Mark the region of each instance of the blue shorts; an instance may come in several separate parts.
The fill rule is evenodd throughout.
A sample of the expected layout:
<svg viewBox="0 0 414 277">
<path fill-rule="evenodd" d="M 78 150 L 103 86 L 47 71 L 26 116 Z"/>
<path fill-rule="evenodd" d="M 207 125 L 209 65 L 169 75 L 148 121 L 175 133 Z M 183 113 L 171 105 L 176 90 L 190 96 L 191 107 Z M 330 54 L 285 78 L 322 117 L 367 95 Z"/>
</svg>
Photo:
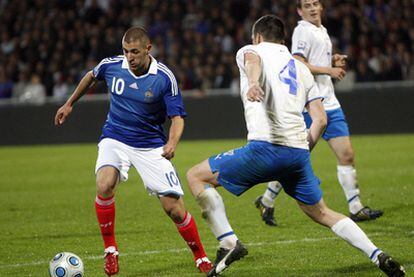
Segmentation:
<svg viewBox="0 0 414 277">
<path fill-rule="evenodd" d="M 326 111 L 327 115 L 327 126 L 323 134 L 322 133 L 322 138 L 327 141 L 333 138 L 339 137 L 348 136 L 350 135 L 348 125 L 344 114 L 341 108 L 340 108 L 332 110 Z M 307 128 L 310 128 L 310 126 L 312 122 L 311 118 L 307 112 L 303 114 Z"/>
<path fill-rule="evenodd" d="M 257 184 L 276 180 L 281 183 L 286 193 L 292 197 L 306 204 L 311 205 L 318 203 L 322 197 L 322 192 L 319 186 L 320 182 L 313 172 L 310 161 L 310 155 L 308 150 L 277 145 L 262 141 L 250 141 L 247 145 L 209 158 L 209 163 L 213 173 L 219 172 L 218 179 L 219 184 L 232 193 L 238 196 Z"/>
</svg>

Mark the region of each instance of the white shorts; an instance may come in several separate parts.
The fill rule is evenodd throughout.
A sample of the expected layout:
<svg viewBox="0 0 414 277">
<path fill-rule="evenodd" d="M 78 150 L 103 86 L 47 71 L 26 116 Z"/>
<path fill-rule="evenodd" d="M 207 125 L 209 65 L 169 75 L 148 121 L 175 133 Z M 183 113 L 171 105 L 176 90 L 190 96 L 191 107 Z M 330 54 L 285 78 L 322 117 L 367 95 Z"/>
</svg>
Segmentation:
<svg viewBox="0 0 414 277">
<path fill-rule="evenodd" d="M 153 195 L 164 196 L 170 194 L 181 196 L 184 194 L 176 171 L 171 162 L 162 156 L 163 151 L 163 147 L 155 148 L 136 148 L 132 147 L 113 139 L 107 138 L 103 138 L 98 145 L 98 156 L 95 169 L 95 175 L 99 169 L 105 166 L 114 166 L 119 172 L 121 181 L 126 181 L 128 178 L 128 171 L 131 165 L 136 168 L 148 192 Z"/>
</svg>

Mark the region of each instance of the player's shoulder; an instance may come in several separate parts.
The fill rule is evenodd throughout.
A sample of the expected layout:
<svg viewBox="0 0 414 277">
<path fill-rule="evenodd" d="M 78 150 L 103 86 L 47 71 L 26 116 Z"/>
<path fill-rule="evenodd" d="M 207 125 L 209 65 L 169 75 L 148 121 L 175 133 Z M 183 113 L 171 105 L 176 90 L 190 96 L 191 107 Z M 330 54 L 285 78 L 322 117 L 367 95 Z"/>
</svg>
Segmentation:
<svg viewBox="0 0 414 277">
<path fill-rule="evenodd" d="M 171 69 L 166 65 L 163 63 L 158 61 L 157 64 L 157 73 L 162 77 L 167 80 L 175 81 L 175 76 Z"/>
<path fill-rule="evenodd" d="M 99 67 L 113 65 L 122 63 L 124 59 L 124 55 L 119 55 L 117 56 L 107 57 L 101 60 L 100 63 L 96 66 Z"/>
<path fill-rule="evenodd" d="M 179 94 L 178 93 L 178 84 L 176 79 L 175 76 L 170 68 L 163 63 L 158 61 L 157 64 L 157 72 L 160 77 L 164 80 L 166 85 L 170 83 L 173 95 Z"/>
<path fill-rule="evenodd" d="M 308 35 L 312 33 L 312 32 L 315 28 L 315 26 L 311 23 L 304 20 L 299 20 L 295 28 L 294 29 L 294 34 L 306 34 Z"/>
<path fill-rule="evenodd" d="M 246 45 L 240 48 L 237 52 L 236 56 L 238 56 L 246 53 L 247 52 L 251 51 L 252 52 L 256 52 L 257 50 L 257 45 L 249 44 L 247 45 Z"/>
</svg>

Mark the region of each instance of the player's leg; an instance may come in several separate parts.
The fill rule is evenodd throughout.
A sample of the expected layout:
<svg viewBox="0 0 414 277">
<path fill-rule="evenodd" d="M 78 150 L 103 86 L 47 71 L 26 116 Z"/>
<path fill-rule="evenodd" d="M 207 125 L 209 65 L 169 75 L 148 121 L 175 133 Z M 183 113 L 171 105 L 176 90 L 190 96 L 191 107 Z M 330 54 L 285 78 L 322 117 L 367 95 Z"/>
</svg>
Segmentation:
<svg viewBox="0 0 414 277">
<path fill-rule="evenodd" d="M 217 239 L 221 248 L 228 249 L 235 247 L 237 241 L 237 237 L 234 232 L 229 223 L 226 215 L 224 203 L 222 198 L 215 188 L 218 184 L 216 177 L 217 173 L 213 174 L 211 171 L 210 166 L 207 160 L 206 160 L 191 168 L 187 173 L 187 179 L 190 190 L 202 210 L 202 215 L 206 220 L 210 228 Z"/>
<path fill-rule="evenodd" d="M 184 203 L 182 197 L 172 194 L 168 194 L 170 195 L 160 196 L 159 199 L 163 208 L 166 213 L 173 221 L 176 225 L 178 231 L 189 247 L 193 253 L 196 266 L 200 271 L 206 273 L 210 271 L 212 267 L 211 263 L 208 259 L 200 239 L 196 223 L 194 219 L 190 213 L 185 209 Z"/>
<path fill-rule="evenodd" d="M 171 162 L 162 156 L 163 147 L 150 150 L 146 149 L 144 150 L 131 148 L 129 153 L 132 163 L 141 177 L 148 192 L 154 195 L 157 195 L 166 213 L 173 221 L 176 225 L 178 231 L 192 251 L 197 268 L 201 271 L 206 272 L 211 268 L 211 264 L 207 257 L 200 239 L 195 221 L 189 212 L 186 211 L 182 197 L 184 193 L 182 189 L 179 177 Z"/>
<path fill-rule="evenodd" d="M 258 208 L 260 212 L 260 215 L 265 223 L 270 226 L 277 226 L 276 219 L 275 221 L 274 214 L 274 202 L 277 196 L 280 192 L 282 188 L 281 184 L 277 181 L 271 181 L 273 182 L 269 182 L 265 191 L 264 194 L 255 199 L 255 204 L 256 208 Z"/>
<path fill-rule="evenodd" d="M 316 222 L 330 228 L 334 233 L 365 253 L 372 261 L 388 274 L 391 272 L 403 272 L 402 267 L 374 245 L 356 223 L 349 218 L 328 208 L 322 198 L 322 191 L 319 186 L 320 182 L 318 178 L 314 175 L 310 161 L 309 155 L 303 154 L 298 151 L 298 156 L 294 157 L 298 162 L 291 166 L 291 171 L 282 176 L 281 181 L 285 191 L 291 196 L 296 199 L 301 209 Z"/>
<path fill-rule="evenodd" d="M 383 252 L 375 245 L 372 242 L 357 224 L 349 218 L 328 208 L 322 198 L 318 203 L 311 205 L 304 204 L 300 201 L 297 201 L 301 209 L 311 218 L 316 222 L 330 228 L 337 235 L 353 246 L 365 253 L 373 263 L 380 267 L 380 269 L 390 276 L 404 276 L 404 269 L 399 264 L 388 255 Z"/>
<path fill-rule="evenodd" d="M 124 145 L 114 140 L 108 139 L 103 139 L 99 144 L 98 158 L 96 164 L 96 182 L 97 194 L 95 200 L 95 207 L 97 218 L 104 243 L 105 251 L 105 266 L 104 268 L 107 275 L 114 275 L 119 271 L 118 262 L 118 247 L 115 238 L 115 188 L 120 180 L 127 180 L 128 176 L 127 172 L 129 168 L 129 162 L 126 156 L 122 154 L 124 150 L 123 147 Z"/>
<path fill-rule="evenodd" d="M 338 163 L 337 170 L 338 180 L 342 187 L 348 202 L 351 218 L 355 221 L 360 221 L 374 219 L 379 217 L 384 213 L 380 210 L 373 210 L 368 207 L 364 207 L 360 199 L 360 191 L 357 182 L 357 177 L 356 170 L 354 166 L 354 153 L 349 136 L 343 136 L 339 137 L 335 137 L 328 140 L 328 143 L 337 158 Z"/>
<path fill-rule="evenodd" d="M 117 169 L 111 166 L 104 166 L 99 169 L 96 176 L 97 195 L 95 201 L 95 208 L 98 221 L 104 243 L 105 250 L 104 251 L 105 264 L 104 269 L 107 275 L 109 276 L 117 274 L 119 270 L 118 261 L 118 247 L 115 238 L 115 205 L 114 190 L 119 178 L 119 173 Z"/>
<path fill-rule="evenodd" d="M 208 276 L 215 276 L 227 268 L 233 262 L 247 255 L 247 250 L 239 241 L 228 221 L 226 214 L 224 203 L 222 198 L 215 188 L 219 185 L 217 179 L 218 173 L 213 173 L 207 159 L 199 164 L 191 168 L 187 173 L 187 178 L 190 190 L 200 206 L 202 210 L 202 216 L 206 221 L 211 230 L 219 242 L 219 248 L 217 251 L 214 268 L 209 272 Z"/>
</svg>

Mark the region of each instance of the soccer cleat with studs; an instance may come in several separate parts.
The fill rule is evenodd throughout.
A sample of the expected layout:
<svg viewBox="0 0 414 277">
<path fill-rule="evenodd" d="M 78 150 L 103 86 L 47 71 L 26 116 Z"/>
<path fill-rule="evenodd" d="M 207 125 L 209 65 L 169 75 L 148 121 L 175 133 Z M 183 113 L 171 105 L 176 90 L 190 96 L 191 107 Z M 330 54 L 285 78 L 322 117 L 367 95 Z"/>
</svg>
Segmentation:
<svg viewBox="0 0 414 277">
<path fill-rule="evenodd" d="M 118 259 L 119 253 L 114 246 L 112 246 L 105 249 L 104 260 L 105 260 L 105 264 L 104 268 L 106 275 L 111 276 L 116 274 L 119 272 Z"/>
<path fill-rule="evenodd" d="M 210 261 L 207 257 L 201 257 L 203 258 L 198 258 L 195 262 L 197 267 L 201 273 L 208 273 L 212 268 L 213 267 Z"/>
<path fill-rule="evenodd" d="M 216 258 L 214 262 L 215 266 L 216 265 L 227 255 L 230 250 L 230 249 L 223 248 L 219 248 L 216 253 Z"/>
<path fill-rule="evenodd" d="M 372 210 L 372 209 L 368 207 L 364 207 L 364 208 L 354 214 L 351 214 L 350 217 L 353 221 L 357 222 L 361 221 L 374 220 L 379 217 L 383 215 L 383 211 L 381 210 Z"/>
<path fill-rule="evenodd" d="M 254 202 L 257 209 L 259 209 L 262 219 L 267 225 L 272 226 L 277 226 L 277 224 L 274 217 L 274 208 L 270 208 L 265 206 L 261 201 L 263 196 L 259 196 Z"/>
<path fill-rule="evenodd" d="M 239 260 L 248 254 L 248 251 L 240 241 L 237 241 L 235 247 L 229 250 L 228 251 L 226 255 L 219 261 L 218 261 L 207 275 L 208 277 L 212 277 L 220 275 L 226 268 L 235 261 Z M 217 257 L 216 260 L 217 261 L 219 257 Z"/>
<path fill-rule="evenodd" d="M 405 271 L 403 267 L 396 261 L 390 256 L 385 253 L 381 253 L 378 255 L 379 267 L 387 276 L 392 277 L 400 277 L 405 276 Z"/>
</svg>

